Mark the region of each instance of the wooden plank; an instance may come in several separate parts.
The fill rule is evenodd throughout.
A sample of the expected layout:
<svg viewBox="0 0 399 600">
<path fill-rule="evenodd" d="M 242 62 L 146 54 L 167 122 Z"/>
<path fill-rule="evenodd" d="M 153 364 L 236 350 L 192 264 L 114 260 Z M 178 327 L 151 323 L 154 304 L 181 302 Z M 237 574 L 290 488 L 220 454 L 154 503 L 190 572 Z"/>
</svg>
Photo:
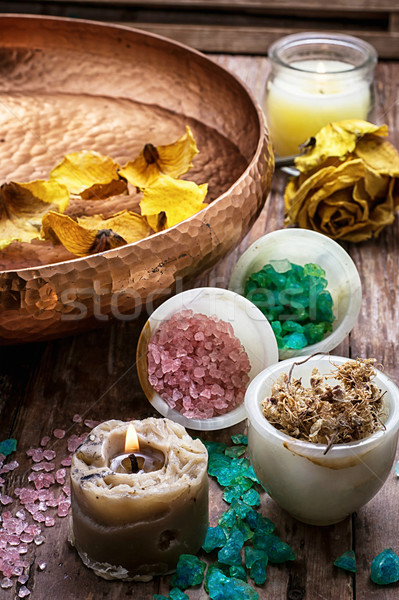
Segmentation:
<svg viewBox="0 0 399 600">
<path fill-rule="evenodd" d="M 205 52 L 222 53 L 253 54 L 266 55 L 269 47 L 273 42 L 286 35 L 303 31 L 308 31 L 308 29 L 276 28 L 271 29 L 263 27 L 231 27 L 225 26 L 181 24 L 182 25 L 150 23 L 118 23 L 130 26 L 170 38 Z M 359 37 L 373 45 L 381 58 L 399 58 L 399 32 L 372 32 L 352 30 L 345 30 L 345 33 Z"/>
<path fill-rule="evenodd" d="M 332 8 L 342 12 L 358 10 L 365 11 L 390 12 L 399 12 L 399 5 L 391 0 L 335 0 L 333 7 L 329 5 L 324 5 L 318 0 L 175 0 L 171 2 L 163 0 L 119 0 L 112 2 L 108 0 L 41 0 L 41 4 L 63 4 L 102 5 L 142 7 L 144 6 L 149 7 L 176 9 L 189 8 L 213 10 L 220 10 L 222 9 L 230 11 L 241 10 L 301 10 L 315 10 L 320 13 L 327 12 L 331 12 Z"/>
</svg>

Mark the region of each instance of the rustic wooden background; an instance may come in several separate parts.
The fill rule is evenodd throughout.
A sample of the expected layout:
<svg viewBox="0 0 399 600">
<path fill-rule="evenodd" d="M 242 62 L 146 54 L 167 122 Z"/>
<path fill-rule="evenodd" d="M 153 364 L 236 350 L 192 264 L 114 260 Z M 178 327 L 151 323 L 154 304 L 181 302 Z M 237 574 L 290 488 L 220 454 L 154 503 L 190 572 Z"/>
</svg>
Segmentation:
<svg viewBox="0 0 399 600">
<path fill-rule="evenodd" d="M 203 51 L 222 53 L 266 54 L 270 43 L 287 34 L 302 31 L 325 30 L 338 31 L 359 36 L 373 44 L 382 58 L 399 58 L 399 2 L 395 0 L 336 0 L 330 4 L 317 0 L 176 0 L 172 2 L 165 0 L 59 0 L 24 1 L 14 0 L 10 2 L 0 2 L 0 12 L 31 13 L 46 15 L 92 19 L 129 25 L 172 38 Z"/>
</svg>

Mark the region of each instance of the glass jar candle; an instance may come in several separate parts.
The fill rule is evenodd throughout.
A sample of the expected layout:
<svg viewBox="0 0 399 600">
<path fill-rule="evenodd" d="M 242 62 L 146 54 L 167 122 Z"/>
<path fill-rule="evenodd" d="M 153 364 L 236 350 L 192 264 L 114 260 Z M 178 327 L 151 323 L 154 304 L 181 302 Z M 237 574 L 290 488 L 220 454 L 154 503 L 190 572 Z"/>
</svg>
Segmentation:
<svg viewBox="0 0 399 600">
<path fill-rule="evenodd" d="M 263 102 L 263 108 L 275 151 L 278 156 L 297 154 L 300 146 L 329 122 L 353 119 L 372 120 L 375 103 L 373 83 L 374 72 L 377 61 L 377 53 L 371 45 L 364 41 L 349 35 L 328 33 L 301 33 L 287 36 L 272 44 L 268 54 L 271 65 L 271 70 L 266 86 Z"/>
</svg>

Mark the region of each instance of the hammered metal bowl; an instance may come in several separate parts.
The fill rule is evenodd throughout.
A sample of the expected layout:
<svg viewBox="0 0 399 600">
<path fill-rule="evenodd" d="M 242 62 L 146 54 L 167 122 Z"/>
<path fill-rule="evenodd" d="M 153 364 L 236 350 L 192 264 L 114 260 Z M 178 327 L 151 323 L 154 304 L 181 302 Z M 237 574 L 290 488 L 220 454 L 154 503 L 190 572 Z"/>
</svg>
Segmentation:
<svg viewBox="0 0 399 600">
<path fill-rule="evenodd" d="M 158 36 L 123 27 L 80 20 L 45 17 L 0 15 L 0 91 L 2 95 L 0 110 L 0 181 L 30 181 L 47 177 L 49 172 L 67 153 L 84 149 L 95 150 L 111 157 L 123 164 L 137 155 L 145 143 L 164 144 L 176 140 L 190 125 L 200 151 L 188 178 L 200 183 L 209 182 L 209 205 L 199 213 L 170 229 L 126 246 L 77 259 L 58 247 L 50 249 L 39 242 L 29 244 L 13 243 L 0 254 L 0 343 L 7 344 L 44 340 L 83 331 L 113 319 L 131 319 L 158 300 L 168 295 L 182 282 L 202 273 L 238 244 L 257 218 L 270 189 L 274 166 L 274 159 L 261 111 L 244 85 L 233 75 L 200 53 L 183 45 Z M 96 212 L 95 204 L 87 209 Z"/>
</svg>

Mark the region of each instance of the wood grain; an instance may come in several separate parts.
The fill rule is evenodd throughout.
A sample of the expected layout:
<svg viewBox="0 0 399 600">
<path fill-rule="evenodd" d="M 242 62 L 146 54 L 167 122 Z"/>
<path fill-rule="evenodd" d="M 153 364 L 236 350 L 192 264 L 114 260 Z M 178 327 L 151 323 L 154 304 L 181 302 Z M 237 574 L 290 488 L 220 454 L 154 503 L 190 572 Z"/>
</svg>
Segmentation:
<svg viewBox="0 0 399 600">
<path fill-rule="evenodd" d="M 22 465 L 8 477 L 3 492 L 11 493 L 14 487 L 26 482 L 28 463 L 25 451 L 30 447 L 37 447 L 42 436 L 49 434 L 57 427 L 67 429 L 67 435 L 85 430 L 84 426 L 72 423 L 74 413 L 98 420 L 113 418 L 142 418 L 154 414 L 140 389 L 135 368 L 135 354 L 137 339 L 145 319 L 143 315 L 134 321 L 108 325 L 91 333 L 45 343 L 12 347 L 1 350 L 0 373 L 0 440 L 13 435 L 18 441 L 17 459 Z M 291 565 L 269 566 L 267 582 L 259 588 L 259 600 L 397 600 L 399 589 L 397 584 L 382 588 L 371 583 L 369 575 L 371 559 L 383 549 L 390 546 L 399 553 L 398 482 L 392 471 L 385 485 L 375 498 L 355 515 L 332 527 L 312 527 L 297 522 L 279 508 L 265 493 L 262 497 L 262 512 L 276 522 L 278 533 L 293 546 L 298 558 Z M 399 381 L 398 339 L 399 273 L 398 266 L 399 226 L 397 218 L 395 224 L 383 231 L 379 239 L 347 247 L 358 267 L 363 285 L 363 301 L 359 320 L 350 335 L 335 352 L 347 356 L 373 356 L 383 364 L 387 374 Z M 138 600 L 151 600 L 155 592 L 167 594 L 171 578 L 167 577 L 146 584 L 105 582 L 86 569 L 66 541 L 66 519 L 57 519 L 56 526 L 46 529 L 46 543 L 34 548 L 28 583 L 32 600 L 56 599 L 71 600 L 119 600 L 128 596 Z M 226 286 L 233 266 L 239 255 L 262 234 L 282 227 L 284 214 L 282 198 L 287 175 L 276 173 L 269 198 L 258 220 L 241 244 L 209 272 L 191 282 L 188 287 L 207 285 Z M 392 62 L 378 65 L 379 119 L 388 122 L 393 143 L 399 143 L 399 116 L 396 102 L 399 84 L 399 64 Z M 215 60 L 241 77 L 252 90 L 257 100 L 261 99 L 267 66 L 265 57 L 229 56 L 213 56 Z M 357 552 L 358 574 L 353 576 L 332 566 L 334 559 L 351 547 Z M 210 481 L 210 520 L 213 526 L 226 507 L 217 483 Z M 232 433 L 245 431 L 245 423 L 231 429 L 204 435 L 207 439 L 227 441 Z M 208 597 L 202 588 L 189 590 L 190 600 L 204 600 Z M 12 590 L 0 590 L 0 600 L 9 600 L 14 597 Z M 53 439 L 52 446 L 61 453 L 66 441 Z M 37 566 L 42 559 L 47 562 L 46 571 L 39 572 Z"/>
</svg>

